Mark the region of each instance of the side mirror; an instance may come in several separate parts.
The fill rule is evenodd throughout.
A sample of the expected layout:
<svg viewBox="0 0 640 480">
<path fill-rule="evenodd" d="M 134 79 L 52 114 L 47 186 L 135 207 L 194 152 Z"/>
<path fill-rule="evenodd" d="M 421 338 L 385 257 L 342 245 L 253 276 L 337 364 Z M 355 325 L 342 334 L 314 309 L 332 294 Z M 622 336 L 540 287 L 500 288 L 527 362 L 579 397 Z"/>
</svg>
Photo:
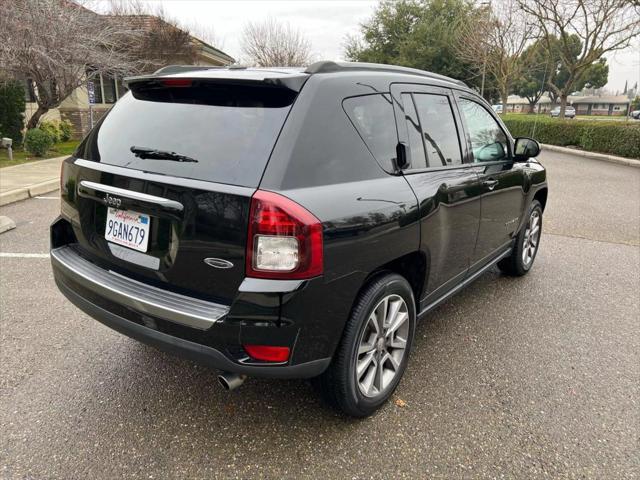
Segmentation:
<svg viewBox="0 0 640 480">
<path fill-rule="evenodd" d="M 531 138 L 525 137 L 520 137 L 515 140 L 515 153 L 514 157 L 516 161 L 525 161 L 531 158 L 538 156 L 541 150 L 539 143 L 535 140 Z"/>
</svg>

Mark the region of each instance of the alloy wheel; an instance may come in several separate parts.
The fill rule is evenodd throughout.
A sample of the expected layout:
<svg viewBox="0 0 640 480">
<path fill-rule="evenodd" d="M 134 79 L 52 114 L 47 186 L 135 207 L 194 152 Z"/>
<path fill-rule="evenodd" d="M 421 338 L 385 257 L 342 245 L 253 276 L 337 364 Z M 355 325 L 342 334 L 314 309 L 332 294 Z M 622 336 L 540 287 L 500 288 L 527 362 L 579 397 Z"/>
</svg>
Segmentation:
<svg viewBox="0 0 640 480">
<path fill-rule="evenodd" d="M 525 231 L 522 253 L 522 260 L 525 267 L 529 267 L 535 256 L 539 241 L 540 236 L 541 218 L 539 210 L 533 210 L 528 221 Z"/>
<path fill-rule="evenodd" d="M 377 397 L 387 389 L 399 373 L 406 351 L 408 336 L 410 331 L 409 312 L 406 302 L 401 296 L 395 294 L 384 297 L 373 310 L 368 318 L 360 337 L 356 359 L 356 368 L 355 375 L 359 390 L 366 397 Z"/>
</svg>

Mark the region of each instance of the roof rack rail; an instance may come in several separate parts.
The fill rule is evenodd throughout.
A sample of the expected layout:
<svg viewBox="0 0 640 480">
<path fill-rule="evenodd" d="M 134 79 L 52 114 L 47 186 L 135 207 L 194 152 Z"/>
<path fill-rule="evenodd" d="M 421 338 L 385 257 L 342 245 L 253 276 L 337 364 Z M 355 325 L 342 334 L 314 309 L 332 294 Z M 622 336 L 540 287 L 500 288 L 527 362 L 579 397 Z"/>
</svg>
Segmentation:
<svg viewBox="0 0 640 480">
<path fill-rule="evenodd" d="M 468 87 L 465 83 L 459 80 L 442 75 L 407 67 L 382 64 L 357 62 L 346 62 L 320 61 L 312 64 L 306 68 L 305 73 L 313 74 L 320 73 L 328 73 L 354 71 L 374 71 L 381 72 L 402 73 L 441 80 L 451 82 L 461 86 Z"/>
<path fill-rule="evenodd" d="M 155 71 L 152 75 L 161 74 L 166 74 L 181 73 L 191 71 L 199 71 L 213 69 L 219 69 L 225 67 L 215 66 L 206 66 L 184 65 L 168 65 L 170 66 L 163 67 Z"/>
</svg>

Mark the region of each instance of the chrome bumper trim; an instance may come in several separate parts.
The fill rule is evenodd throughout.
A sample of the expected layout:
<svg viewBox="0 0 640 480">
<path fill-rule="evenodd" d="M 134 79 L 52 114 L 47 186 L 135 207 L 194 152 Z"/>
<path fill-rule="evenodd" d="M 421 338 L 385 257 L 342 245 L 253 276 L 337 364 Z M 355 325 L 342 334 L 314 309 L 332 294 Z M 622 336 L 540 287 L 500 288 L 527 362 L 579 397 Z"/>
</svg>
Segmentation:
<svg viewBox="0 0 640 480">
<path fill-rule="evenodd" d="M 51 257 L 52 266 L 87 289 L 103 297 L 141 312 L 196 329 L 205 330 L 209 328 L 218 320 L 228 314 L 229 310 L 227 306 L 190 297 L 165 290 L 134 280 L 114 272 L 103 269 L 82 258 L 72 246 L 65 246 L 51 250 Z"/>
</svg>

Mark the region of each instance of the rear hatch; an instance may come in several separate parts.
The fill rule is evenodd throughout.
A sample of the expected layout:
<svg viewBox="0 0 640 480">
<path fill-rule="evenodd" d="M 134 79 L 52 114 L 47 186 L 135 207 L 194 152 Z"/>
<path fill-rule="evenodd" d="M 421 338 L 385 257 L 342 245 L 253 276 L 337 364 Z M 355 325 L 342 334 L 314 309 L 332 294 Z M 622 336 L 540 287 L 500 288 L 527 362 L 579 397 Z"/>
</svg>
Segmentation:
<svg viewBox="0 0 640 480">
<path fill-rule="evenodd" d="M 279 81 L 276 73 L 258 75 L 254 72 L 238 78 L 207 78 L 204 71 L 198 76 L 179 75 L 142 77 L 129 82 L 130 91 L 100 121 L 81 144 L 74 157 L 65 162 L 62 178 L 62 215 L 71 221 L 81 255 L 110 270 L 159 287 L 200 298 L 230 304 L 244 276 L 247 227 L 251 198 L 257 187 L 277 138 L 304 79 L 302 74 L 287 75 L 296 80 L 289 84 Z"/>
</svg>

